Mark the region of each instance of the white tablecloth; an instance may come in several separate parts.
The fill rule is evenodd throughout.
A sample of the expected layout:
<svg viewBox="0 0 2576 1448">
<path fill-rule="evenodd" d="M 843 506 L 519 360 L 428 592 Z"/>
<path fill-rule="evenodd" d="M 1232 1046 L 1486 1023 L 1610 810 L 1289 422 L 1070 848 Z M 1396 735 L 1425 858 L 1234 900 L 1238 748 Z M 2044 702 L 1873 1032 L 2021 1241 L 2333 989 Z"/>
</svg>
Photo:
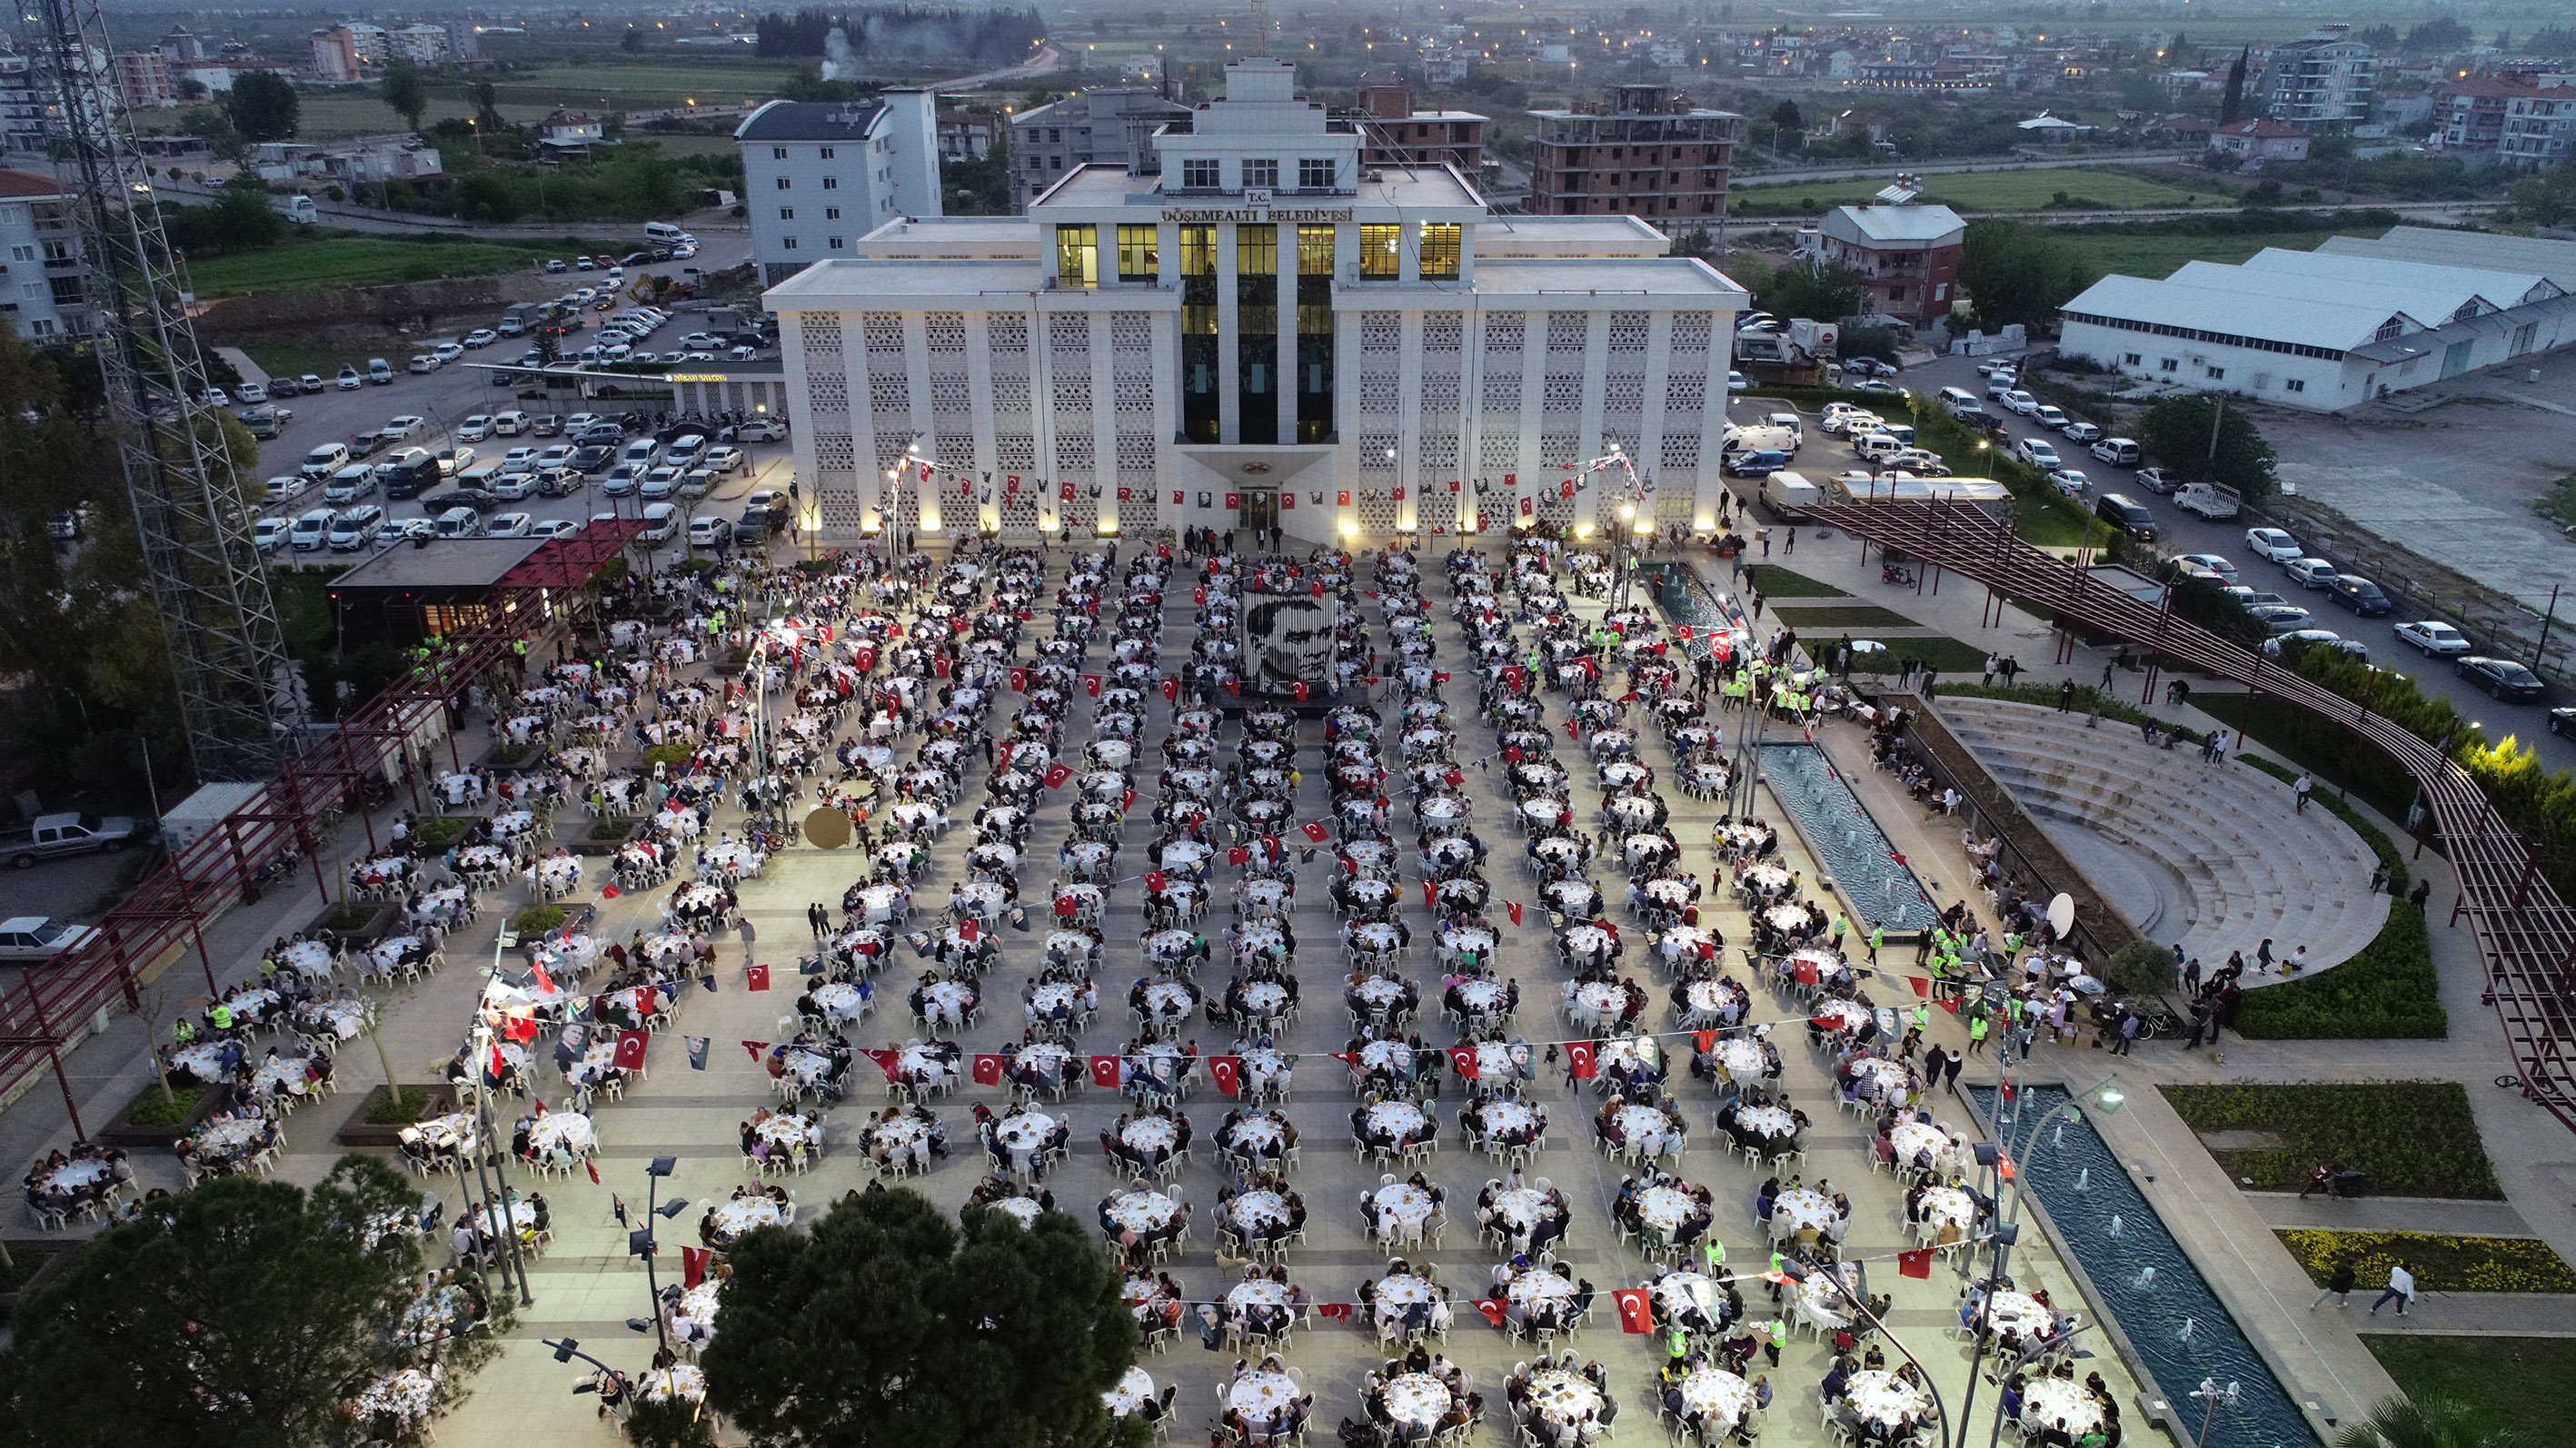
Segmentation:
<svg viewBox="0 0 2576 1448">
<path fill-rule="evenodd" d="M 714 1213 L 718 1240 L 730 1242 L 746 1232 L 762 1226 L 784 1224 L 788 1219 L 786 1213 L 765 1194 L 730 1200 L 716 1207 Z"/>
<path fill-rule="evenodd" d="M 1889 1372 L 1865 1371 L 1853 1375 L 1848 1383 L 1846 1405 L 1852 1413 L 1862 1418 L 1893 1425 L 1902 1417 L 1913 1416 L 1919 1421 L 1930 1411 L 1931 1403 L 1929 1394 Z"/>
<path fill-rule="evenodd" d="M 1114 1388 L 1103 1393 L 1104 1402 L 1115 1417 L 1123 1418 L 1140 1410 L 1155 1397 L 1156 1389 L 1150 1374 L 1140 1366 L 1131 1366 Z"/>
<path fill-rule="evenodd" d="M 635 1386 L 638 1396 L 647 1401 L 699 1402 L 704 1400 L 706 1385 L 703 1373 L 694 1364 L 680 1363 L 664 1369 L 648 1371 L 637 1380 Z"/>
<path fill-rule="evenodd" d="M 1445 1381 L 1426 1373 L 1407 1373 L 1388 1381 L 1381 1390 L 1381 1400 L 1389 1416 L 1399 1422 L 1423 1427 L 1434 1423 L 1451 1407 L 1452 1395 Z"/>
<path fill-rule="evenodd" d="M 1600 1410 L 1603 1400 L 1599 1388 L 1579 1373 L 1560 1370 L 1546 1370 L 1532 1373 L 1529 1379 L 1527 1400 L 1540 1416 L 1557 1423 L 1574 1423 Z"/>
<path fill-rule="evenodd" d="M 1698 1214 L 1698 1204 L 1693 1197 L 1673 1187 L 1659 1185 L 1647 1188 L 1636 1196 L 1639 1219 L 1646 1224 L 1669 1235 Z"/>
<path fill-rule="evenodd" d="M 1812 1189 L 1802 1188 L 1784 1193 L 1775 1199 L 1771 1227 L 1774 1237 L 1785 1237 L 1803 1228 L 1812 1228 L 1822 1232 L 1836 1220 L 1832 1199 Z"/>
<path fill-rule="evenodd" d="M 1741 1422 L 1754 1403 L 1754 1393 L 1747 1381 L 1732 1373 L 1715 1367 L 1703 1367 L 1693 1372 L 1678 1385 L 1687 1407 L 1702 1414 L 1712 1427 L 1722 1431 L 1730 1430 Z"/>
<path fill-rule="evenodd" d="M 588 1152 L 596 1142 L 593 1124 L 588 1116 L 577 1112 L 555 1111 L 531 1124 L 528 1135 L 531 1146 L 541 1151 L 560 1147 L 577 1153 Z"/>
<path fill-rule="evenodd" d="M 2024 1392 L 2024 1408 L 2020 1421 L 2026 1430 L 2034 1433 L 2052 1426 L 2063 1426 L 2068 1433 L 2079 1437 L 2103 1422 L 2101 1404 L 2079 1383 L 2052 1378 L 2035 1378 L 2027 1383 Z"/>
<path fill-rule="evenodd" d="M 1132 1191 L 1120 1195 L 1111 1202 L 1108 1212 L 1110 1220 L 1125 1229 L 1142 1233 L 1158 1229 L 1170 1222 L 1179 1210 L 1179 1203 L 1158 1191 Z"/>
<path fill-rule="evenodd" d="M 1367 1118 L 1373 1131 L 1391 1134 L 1398 1143 L 1409 1145 L 1423 1136 L 1429 1123 L 1424 1113 L 1410 1102 L 1398 1101 L 1382 1101 L 1368 1107 Z"/>
</svg>

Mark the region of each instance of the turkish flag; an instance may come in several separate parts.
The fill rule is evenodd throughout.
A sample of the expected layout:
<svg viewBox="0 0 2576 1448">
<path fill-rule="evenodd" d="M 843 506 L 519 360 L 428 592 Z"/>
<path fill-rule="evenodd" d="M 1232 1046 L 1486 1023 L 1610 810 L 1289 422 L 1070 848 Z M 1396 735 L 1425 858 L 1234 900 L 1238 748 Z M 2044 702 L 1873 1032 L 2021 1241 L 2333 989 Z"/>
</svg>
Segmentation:
<svg viewBox="0 0 2576 1448">
<path fill-rule="evenodd" d="M 1692 641 L 1694 637 L 1693 627 L 1686 625 L 1676 625 L 1675 628 L 1678 638 L 1685 643 Z"/>
<path fill-rule="evenodd" d="M 505 1078 L 508 1071 L 507 1062 L 497 1042 L 490 1047 L 490 1062 L 488 1070 L 491 1080 L 497 1082 Z"/>
<path fill-rule="evenodd" d="M 1058 763 L 1049 768 L 1044 777 L 1044 785 L 1051 790 L 1060 788 L 1070 777 L 1070 769 L 1065 765 Z"/>
<path fill-rule="evenodd" d="M 1016 748 L 1015 742 L 1005 741 L 997 746 L 995 768 L 1000 769 L 1007 769 Z"/>
<path fill-rule="evenodd" d="M 1474 1047 L 1462 1045 L 1447 1048 L 1454 1069 L 1461 1078 L 1469 1080 L 1479 1079 L 1477 1052 Z"/>
<path fill-rule="evenodd" d="M 711 1254 L 709 1249 L 682 1246 L 680 1250 L 683 1261 L 683 1289 L 695 1289 L 704 1279 Z"/>
<path fill-rule="evenodd" d="M 745 1048 L 748 1057 L 756 1063 L 760 1059 L 764 1043 L 759 1041 L 746 1039 L 738 1042 Z"/>
<path fill-rule="evenodd" d="M 1112 1055 L 1095 1055 L 1090 1058 L 1090 1069 L 1094 1083 L 1105 1088 L 1115 1089 L 1119 1083 L 1119 1057 Z"/>
<path fill-rule="evenodd" d="M 1505 907 L 1512 924 L 1517 927 L 1522 924 L 1524 906 L 1522 902 L 1512 901 L 1504 901 Z"/>
<path fill-rule="evenodd" d="M 1199 606 L 1204 606 L 1206 602 L 1206 590 L 1203 585 L 1193 588 L 1193 604 Z"/>
<path fill-rule="evenodd" d="M 1907 977 L 1909 984 L 1918 998 L 1929 998 L 1929 979 L 1922 977 Z"/>
<path fill-rule="evenodd" d="M 1520 666 L 1515 665 L 1506 667 L 1501 673 L 1507 687 L 1517 692 L 1522 688 L 1524 675 Z"/>
<path fill-rule="evenodd" d="M 1084 675 L 1083 684 L 1087 698 L 1097 699 L 1101 694 L 1103 681 L 1101 676 L 1095 675 Z"/>
<path fill-rule="evenodd" d="M 601 1185 L 601 1179 L 595 1161 L 585 1160 L 584 1165 L 589 1175 L 590 1179 L 594 1185 Z"/>
<path fill-rule="evenodd" d="M 980 935 L 980 923 L 975 919 L 969 918 L 961 921 L 957 928 L 960 938 L 968 944 L 976 943 Z"/>
<path fill-rule="evenodd" d="M 1241 866 L 1247 863 L 1251 857 L 1251 853 L 1248 847 L 1237 845 L 1229 848 L 1227 856 L 1227 863 L 1231 866 Z"/>
<path fill-rule="evenodd" d="M 1498 1328 L 1505 1326 L 1507 1316 L 1505 1303 L 1498 1299 L 1478 1299 L 1473 1303 L 1476 1308 L 1490 1323 Z"/>
<path fill-rule="evenodd" d="M 1632 1288 L 1616 1290 L 1614 1294 L 1622 1331 L 1628 1334 L 1650 1334 L 1654 1329 L 1649 1293 L 1645 1290 Z"/>
<path fill-rule="evenodd" d="M 1054 898 L 1053 905 L 1053 913 L 1060 918 L 1071 918 L 1077 913 L 1077 901 L 1071 895 Z"/>
<path fill-rule="evenodd" d="M 1505 748 L 1504 755 L 1508 763 L 1520 763 L 1524 758 L 1522 750 L 1516 745 Z"/>
<path fill-rule="evenodd" d="M 1177 687 L 1177 679 L 1166 678 L 1161 683 L 1161 690 L 1168 702 L 1176 699 Z"/>
<path fill-rule="evenodd" d="M 1939 1002 L 1947 1011 L 1955 1016 L 1959 1008 L 1959 998 L 1954 996 L 1944 996 Z"/>
<path fill-rule="evenodd" d="M 1695 1052 L 1706 1053 L 1713 1049 L 1717 1034 L 1715 1030 L 1703 1030 L 1694 1033 L 1693 1038 Z"/>
<path fill-rule="evenodd" d="M 620 1030 L 611 1062 L 618 1070 L 635 1071 L 644 1069 L 650 1036 L 644 1030 Z"/>
<path fill-rule="evenodd" d="M 887 1080 L 894 1081 L 899 1061 L 899 1052 L 893 1048 L 863 1048 L 863 1053 L 879 1065 Z"/>
<path fill-rule="evenodd" d="M 936 676 L 942 679 L 950 678 L 952 663 L 945 655 L 934 658 L 933 664 Z"/>
<path fill-rule="evenodd" d="M 1931 1248 L 1902 1251 L 1898 1254 L 1900 1276 L 1929 1280 L 1934 1252 Z"/>
<path fill-rule="evenodd" d="M 1157 544 L 1157 560 L 1167 560 L 1171 557 L 1169 544 Z"/>
<path fill-rule="evenodd" d="M 1163 873 L 1158 870 L 1146 872 L 1143 878 L 1151 894 L 1161 894 L 1165 887 L 1166 879 Z"/>
<path fill-rule="evenodd" d="M 1453 768 L 1443 774 L 1443 781 L 1447 786 L 1455 788 L 1463 783 L 1463 771 Z"/>
<path fill-rule="evenodd" d="M 1580 736 L 1578 720 L 1569 719 L 1564 726 L 1570 740 L 1579 740 Z"/>
<path fill-rule="evenodd" d="M 555 986 L 545 969 L 541 959 L 532 962 L 534 980 L 538 993 L 548 995 L 556 994 Z"/>
<path fill-rule="evenodd" d="M 977 1084 L 989 1086 L 998 1084 L 1001 1079 L 1004 1059 L 1001 1055 L 979 1053 L 972 1057 L 972 1078 Z"/>
<path fill-rule="evenodd" d="M 1275 862 L 1282 856 L 1282 844 L 1277 836 L 1265 834 L 1258 837 L 1264 849 L 1266 859 Z"/>
<path fill-rule="evenodd" d="M 1309 686 L 1307 682 L 1302 680 L 1294 682 L 1292 686 L 1294 694 L 1299 702 L 1307 702 L 1309 695 Z"/>
<path fill-rule="evenodd" d="M 1014 692 L 1026 693 L 1028 685 L 1028 678 L 1026 670 L 1022 668 L 1013 668 L 1008 671 L 1008 686 Z"/>
<path fill-rule="evenodd" d="M 961 618 L 952 621 L 953 632 L 960 637 L 971 632 L 972 625 L 968 620 Z"/>
<path fill-rule="evenodd" d="M 1422 883 L 1426 909 L 1434 908 L 1436 902 L 1435 883 L 1426 879 Z"/>
<path fill-rule="evenodd" d="M 1794 967 L 1794 978 L 1802 985 L 1815 985 L 1819 977 L 1818 967 L 1814 961 L 1809 959 L 1800 959 Z"/>
<path fill-rule="evenodd" d="M 1240 1079 L 1240 1058 L 1230 1055 L 1217 1055 L 1209 1058 L 1208 1064 L 1211 1077 L 1224 1095 L 1231 1096 L 1238 1094 Z"/>
<path fill-rule="evenodd" d="M 770 989 L 770 968 L 766 963 L 747 965 L 746 970 L 746 979 L 747 989 L 751 991 L 765 991 Z"/>
<path fill-rule="evenodd" d="M 1588 1041 L 1567 1043 L 1565 1048 L 1572 1080 L 1592 1079 L 1598 1074 L 1593 1043 Z"/>
<path fill-rule="evenodd" d="M 1314 1310 L 1318 1316 L 1338 1321 L 1348 1321 L 1353 1314 L 1353 1304 L 1337 1302 L 1316 1304 Z"/>
<path fill-rule="evenodd" d="M 1321 844 L 1328 838 L 1328 830 L 1321 822 L 1311 822 L 1301 826 L 1302 831 L 1312 843 Z"/>
<path fill-rule="evenodd" d="M 1131 809 L 1136 795 L 1135 789 L 1129 788 L 1122 791 L 1120 806 L 1122 815 Z"/>
<path fill-rule="evenodd" d="M 854 663 L 862 673 L 872 671 L 877 658 L 877 651 L 872 647 L 862 647 L 854 652 Z"/>
</svg>

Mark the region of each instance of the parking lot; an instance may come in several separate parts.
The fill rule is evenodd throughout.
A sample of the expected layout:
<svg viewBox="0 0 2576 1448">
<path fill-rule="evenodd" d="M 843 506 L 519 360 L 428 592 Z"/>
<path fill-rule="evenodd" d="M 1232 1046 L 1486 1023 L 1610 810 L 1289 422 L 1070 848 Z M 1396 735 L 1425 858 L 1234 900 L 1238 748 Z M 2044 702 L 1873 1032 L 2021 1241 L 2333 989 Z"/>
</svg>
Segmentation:
<svg viewBox="0 0 2576 1448">
<path fill-rule="evenodd" d="M 2547 768 L 2576 768 L 2576 739 L 2549 733 L 2548 708 L 2571 703 L 2556 692 L 2538 703 L 2500 702 L 2458 675 L 2450 661 L 2430 658 L 2398 639 L 2396 628 L 2419 617 L 2404 601 L 2388 616 L 2365 618 L 2329 604 L 2326 589 L 2305 587 L 2291 579 L 2282 566 L 2257 556 L 2248 546 L 2246 533 L 2259 519 L 2210 522 L 2173 506 L 2172 501 L 2135 485 L 2135 469 L 2108 465 L 2039 423 L 1989 403 L 1989 410 L 2000 414 L 2013 440 L 2050 441 L 2064 460 L 2088 475 L 2087 502 L 2106 492 L 2121 492 L 2146 505 L 2158 528 L 2157 546 L 2169 555 L 2211 553 L 2233 562 L 2244 585 L 2277 594 L 2314 615 L 2312 624 L 2367 646 L 2372 662 L 2408 674 L 2429 697 L 2448 698 L 2467 718 L 2485 725 L 2490 738 L 2510 733 L 2537 749 Z M 1984 399 L 1988 381 L 1976 372 L 1977 359 L 1946 357 L 1905 371 L 1899 380 L 1909 392 L 1924 396 L 1955 385 Z M 1795 467 L 1815 480 L 1865 464 L 1845 440 L 1827 436 L 1811 419 Z M 1730 416 L 1743 423 L 1782 406 L 1755 393 L 1734 398 Z M 2284 478 L 2308 462 L 2292 454 L 2301 443 L 2275 439 Z M 2571 600 L 2560 622 L 2576 614 L 2576 600 Z M 1751 494 L 1757 487 L 1739 482 L 1738 491 Z"/>
</svg>

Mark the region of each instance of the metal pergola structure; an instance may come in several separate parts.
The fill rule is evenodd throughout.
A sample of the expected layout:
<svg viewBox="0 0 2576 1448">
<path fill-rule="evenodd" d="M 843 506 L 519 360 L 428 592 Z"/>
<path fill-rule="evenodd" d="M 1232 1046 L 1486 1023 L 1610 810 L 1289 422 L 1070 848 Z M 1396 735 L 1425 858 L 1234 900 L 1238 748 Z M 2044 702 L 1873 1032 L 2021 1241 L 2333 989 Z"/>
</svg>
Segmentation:
<svg viewBox="0 0 2576 1448">
<path fill-rule="evenodd" d="M 2469 923 L 2485 968 L 2485 997 L 2503 1024 L 2524 1094 L 2576 1131 L 2576 915 L 2543 874 L 2541 855 L 2505 821 L 2476 782 L 2438 746 L 2352 700 L 2124 591 L 2015 537 L 2010 523 L 1969 504 L 1937 501 L 1825 505 L 1807 509 L 1812 523 L 1908 554 L 1934 575 L 1948 571 L 2044 611 L 2061 625 L 2112 636 L 2303 709 L 2353 732 L 2387 753 L 2416 783 L 2425 821 L 2438 836 L 2459 879 L 2449 921 Z"/>
<path fill-rule="evenodd" d="M 242 807 L 169 858 L 105 915 L 94 938 L 42 969 L 23 972 L 21 987 L 0 994 L 0 1100 L 13 1099 L 33 1072 L 50 1068 L 57 1076 L 76 1133 L 86 1135 L 60 1054 L 113 1005 L 138 1008 L 143 979 L 193 949 L 210 993 L 219 990 L 219 973 L 204 936 L 205 926 L 233 904 L 257 898 L 259 870 L 283 849 L 302 856 L 326 900 L 332 889 L 320 863 L 325 834 L 347 813 L 357 813 L 374 848 L 373 821 L 354 803 L 369 776 L 410 785 L 417 808 L 419 783 L 410 750 L 445 735 L 451 765 L 464 767 L 446 718 L 470 685 L 493 666 L 516 660 L 516 645 L 545 629 L 563 612 L 563 599 L 587 585 L 643 530 L 640 519 L 600 519 L 573 536 L 544 544 L 496 584 L 482 621 L 448 636 L 442 654 L 404 675 L 283 766 Z"/>
</svg>

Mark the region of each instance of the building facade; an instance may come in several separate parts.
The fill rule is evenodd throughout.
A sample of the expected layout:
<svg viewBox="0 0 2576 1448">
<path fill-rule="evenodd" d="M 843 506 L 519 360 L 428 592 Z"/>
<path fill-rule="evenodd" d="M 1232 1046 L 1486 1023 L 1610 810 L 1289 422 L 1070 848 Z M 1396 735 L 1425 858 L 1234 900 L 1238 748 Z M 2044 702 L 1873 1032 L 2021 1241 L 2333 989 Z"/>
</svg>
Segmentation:
<svg viewBox="0 0 2576 1448">
<path fill-rule="evenodd" d="M 1919 327 L 1932 326 L 1953 310 L 1966 223 L 1946 206 L 1907 204 L 1839 207 L 1820 222 L 1818 248 L 1823 260 L 1847 267 L 1864 281 L 1868 312 Z"/>
<path fill-rule="evenodd" d="M 934 95 L 923 88 L 889 88 L 876 100 L 848 103 L 769 102 L 751 114 L 735 132 L 744 165 L 744 201 L 753 232 L 753 258 L 764 284 L 774 284 L 829 256 L 851 256 L 854 241 L 901 217 L 940 217 L 942 208 Z"/>
<path fill-rule="evenodd" d="M 114 82 L 120 105 L 129 110 L 157 110 L 176 109 L 181 101 L 170 61 L 159 51 L 119 53 L 113 59 Z"/>
<path fill-rule="evenodd" d="M 313 30 L 309 38 L 309 72 L 315 80 L 328 84 L 348 84 L 359 80 L 361 63 L 352 31 L 347 25 Z"/>
<path fill-rule="evenodd" d="M 899 221 L 862 240 L 856 257 L 809 268 L 765 295 L 779 317 L 796 464 L 826 538 L 852 539 L 894 521 L 927 530 L 992 527 L 1006 536 L 1272 526 L 1303 542 L 1496 529 L 1539 520 L 1579 527 L 1714 525 L 1732 327 L 1746 293 L 1699 260 L 1666 257 L 1668 238 L 1634 218 L 1497 217 L 1454 168 L 1367 169 L 1357 131 L 1297 95 L 1291 66 L 1263 56 L 1229 64 L 1226 96 L 1160 129 L 1158 172 L 1083 165 L 1035 197 L 1025 217 Z M 1624 469 L 1591 469 L 1614 450 L 1655 488 L 1623 514 Z"/>
<path fill-rule="evenodd" d="M 2517 166 L 2534 167 L 2553 165 L 2565 161 L 2576 148 L 2576 77 L 2552 76 L 2543 79 L 2561 83 L 2509 99 L 2496 153 L 2500 160 Z"/>
<path fill-rule="evenodd" d="M 1713 222 L 1724 215 L 1734 145 L 1743 117 L 1691 106 L 1687 97 L 1659 84 L 1614 86 L 1609 103 L 1578 110 L 1532 111 L 1539 123 L 1534 142 L 1529 212 L 1544 215 L 1630 215 L 1665 225 Z"/>
<path fill-rule="evenodd" d="M 2211 129 L 2208 139 L 2209 148 L 2237 158 L 2241 167 L 2258 167 L 2270 161 L 2295 162 L 2306 160 L 2309 150 L 2310 134 L 2301 128 L 2265 117 L 2256 117 Z"/>
<path fill-rule="evenodd" d="M 1010 153 L 1014 213 L 1025 213 L 1030 200 L 1073 170 L 1089 164 L 1117 165 L 1137 174 L 1151 174 L 1156 164 L 1152 137 L 1157 126 L 1190 115 L 1190 107 L 1165 99 L 1160 91 L 1148 85 L 1097 88 L 1012 116 Z"/>
<path fill-rule="evenodd" d="M 89 331 L 81 246 L 73 210 L 74 200 L 65 187 L 51 178 L 0 168 L 0 309 L 20 336 L 35 342 Z"/>
<path fill-rule="evenodd" d="M 1410 86 L 1398 78 L 1381 74 L 1362 77 L 1351 119 L 1360 127 L 1362 165 L 1451 165 L 1471 180 L 1480 176 L 1484 158 L 1483 136 L 1488 117 L 1468 111 L 1416 110 Z"/>
<path fill-rule="evenodd" d="M 442 64 L 450 58 L 449 37 L 444 27 L 423 23 L 388 32 L 390 60 L 426 67 Z"/>
<path fill-rule="evenodd" d="M 2273 119 L 2310 130 L 2367 123 L 2379 64 L 2369 45 L 2347 39 L 2348 25 L 2326 25 L 2300 39 L 2274 47 L 2263 77 L 2261 92 L 2266 110 Z"/>
<path fill-rule="evenodd" d="M 2461 245 L 2442 251 L 2445 263 L 2409 259 L 2422 253 L 2401 238 L 2385 249 L 2359 238 L 2338 238 L 2336 248 L 2313 253 L 2266 249 L 2239 267 L 2195 260 L 2162 281 L 2109 276 L 2065 305 L 2059 350 L 2131 379 L 2196 391 L 2234 393 L 2310 410 L 2335 411 L 2446 378 L 2576 344 L 2576 293 L 2530 267 L 2535 246 L 2561 248 L 2576 261 L 2576 243 L 2540 243 L 2504 236 L 2491 256 L 2476 236 L 2460 233 Z"/>
</svg>

